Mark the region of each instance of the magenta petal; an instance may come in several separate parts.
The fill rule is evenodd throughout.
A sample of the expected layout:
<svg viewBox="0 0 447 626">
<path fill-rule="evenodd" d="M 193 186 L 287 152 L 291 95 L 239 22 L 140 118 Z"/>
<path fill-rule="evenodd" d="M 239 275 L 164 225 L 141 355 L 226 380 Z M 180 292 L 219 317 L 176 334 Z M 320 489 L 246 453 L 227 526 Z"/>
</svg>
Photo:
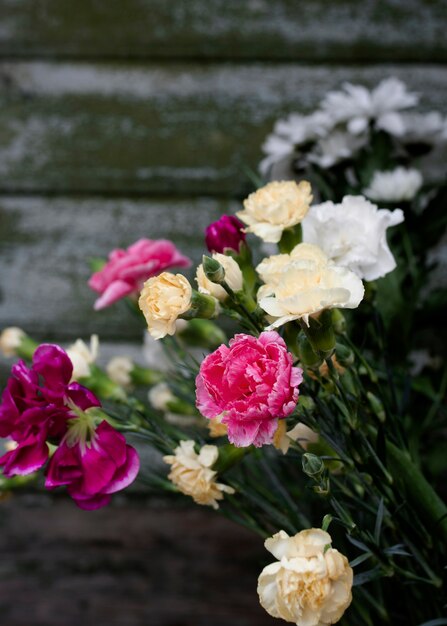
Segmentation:
<svg viewBox="0 0 447 626">
<path fill-rule="evenodd" d="M 46 470 L 46 474 L 45 487 L 49 489 L 64 485 L 67 485 L 82 478 L 82 473 L 76 448 L 69 448 L 66 444 L 62 444 L 56 451 L 50 461 Z"/>
<path fill-rule="evenodd" d="M 138 474 L 140 467 L 140 460 L 137 452 L 131 445 L 126 445 L 127 456 L 125 464 L 117 470 L 111 482 L 103 491 L 103 493 L 111 494 L 123 489 L 130 485 L 134 481 Z"/>
<path fill-rule="evenodd" d="M 65 388 L 71 379 L 73 368 L 72 364 L 66 352 L 60 346 L 53 344 L 41 344 L 36 350 L 33 356 L 33 370 L 39 374 L 44 378 L 46 387 L 48 389 L 56 394 L 64 394 Z"/>
<path fill-rule="evenodd" d="M 10 477 L 17 475 L 26 475 L 38 470 L 44 465 L 48 457 L 48 447 L 44 439 L 32 435 L 26 440 L 20 443 L 18 447 L 14 450 L 7 452 L 4 456 L 0 458 L 0 466 L 4 466 L 3 473 L 5 476 Z"/>
<path fill-rule="evenodd" d="M 72 489 L 68 488 L 67 490 L 69 494 L 73 499 L 77 506 L 82 509 L 87 511 L 96 510 L 105 506 L 109 504 L 112 496 L 105 494 L 99 494 L 92 496 L 88 496 L 79 493 L 75 493 Z"/>
<path fill-rule="evenodd" d="M 77 382 L 73 382 L 68 386 L 66 395 L 74 402 L 74 404 L 84 411 L 92 407 L 97 407 L 101 406 L 100 400 L 96 397 L 94 393 L 87 388 Z"/>
<path fill-rule="evenodd" d="M 131 294 L 133 290 L 133 286 L 127 282 L 120 280 L 115 280 L 109 285 L 102 294 L 100 298 L 95 301 L 94 308 L 96 310 L 100 310 L 112 304 L 118 300 Z"/>
</svg>

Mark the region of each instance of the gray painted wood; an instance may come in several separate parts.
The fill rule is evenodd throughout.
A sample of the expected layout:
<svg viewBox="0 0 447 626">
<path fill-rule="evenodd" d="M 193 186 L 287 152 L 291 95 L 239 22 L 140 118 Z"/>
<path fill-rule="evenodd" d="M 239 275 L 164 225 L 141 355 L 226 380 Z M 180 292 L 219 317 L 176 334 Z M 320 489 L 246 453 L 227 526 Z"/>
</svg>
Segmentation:
<svg viewBox="0 0 447 626">
<path fill-rule="evenodd" d="M 227 521 L 204 507 L 186 508 L 153 500 L 114 496 L 114 505 L 95 512 L 82 511 L 66 498 L 50 498 L 40 495 L 22 496 L 0 502 L 1 533 L 0 602 L 3 626 L 159 626 L 273 626 L 278 622 L 267 615 L 259 605 L 256 591 L 257 577 L 270 556 L 264 549 L 262 539 Z"/>
<path fill-rule="evenodd" d="M 115 247 L 126 246 L 141 237 L 156 238 L 173 238 L 180 249 L 198 264 L 204 251 L 203 233 L 207 224 L 222 213 L 236 211 L 236 205 L 209 198 L 189 199 L 163 199 L 141 200 L 84 198 L 2 197 L 0 203 L 0 328 L 11 325 L 22 326 L 29 334 L 44 338 L 66 339 L 89 336 L 93 332 L 99 333 L 105 340 L 113 338 L 120 340 L 141 339 L 145 320 L 135 318 L 123 303 L 95 313 L 92 308 L 96 295 L 86 284 L 90 273 L 88 258 L 105 256 Z M 193 268 L 185 273 L 192 279 Z"/>
<path fill-rule="evenodd" d="M 82 57 L 196 58 L 322 60 L 338 59 L 349 63 L 361 60 L 447 60 L 447 45 L 445 34 L 445 3 L 441 0 L 315 0 L 309 2 L 294 0 L 171 0 L 117 0 L 77 2 L 74 9 L 73 0 L 0 0 L 0 54 L 27 57 L 33 56 Z"/>
<path fill-rule="evenodd" d="M 261 157 L 260 147 L 276 118 L 288 112 L 312 110 L 329 89 L 338 88 L 345 79 L 373 86 L 386 76 L 395 75 L 404 80 L 410 88 L 423 94 L 423 107 L 443 110 L 447 95 L 447 72 L 438 65 L 410 66 L 401 65 L 333 66 L 246 64 L 206 64 L 133 65 L 81 63 L 20 62 L 0 64 L 0 73 L 4 84 L 0 97 L 0 192 L 114 193 L 125 194 L 234 195 L 242 194 L 251 188 L 244 168 L 255 168 Z"/>
</svg>

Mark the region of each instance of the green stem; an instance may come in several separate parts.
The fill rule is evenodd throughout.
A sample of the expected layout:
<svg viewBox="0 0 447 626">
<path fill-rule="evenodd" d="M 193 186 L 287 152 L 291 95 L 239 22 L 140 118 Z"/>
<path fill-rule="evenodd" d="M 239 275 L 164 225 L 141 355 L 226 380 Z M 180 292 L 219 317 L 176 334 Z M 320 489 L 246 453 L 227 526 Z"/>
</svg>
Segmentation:
<svg viewBox="0 0 447 626">
<path fill-rule="evenodd" d="M 430 525 L 430 529 L 447 541 L 447 507 L 407 454 L 390 442 L 387 442 L 387 450 L 390 468 L 392 473 L 401 484 L 409 501 L 415 509 L 421 512 L 421 516 L 425 519 L 426 523 Z"/>
</svg>

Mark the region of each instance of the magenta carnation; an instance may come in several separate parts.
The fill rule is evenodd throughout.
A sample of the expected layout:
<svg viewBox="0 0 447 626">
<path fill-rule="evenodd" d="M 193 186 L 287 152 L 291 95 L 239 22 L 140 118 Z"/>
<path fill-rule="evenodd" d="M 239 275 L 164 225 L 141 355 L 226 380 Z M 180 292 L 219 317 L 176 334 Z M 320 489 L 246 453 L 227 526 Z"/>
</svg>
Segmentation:
<svg viewBox="0 0 447 626">
<path fill-rule="evenodd" d="M 45 486 L 50 489 L 60 486 L 66 486 L 69 494 L 80 508 L 87 510 L 97 509 L 108 504 L 111 498 L 111 494 L 123 489 L 133 482 L 139 471 L 139 458 L 135 449 L 126 443 L 124 436 L 103 420 L 95 429 L 92 420 L 88 426 L 89 430 L 89 438 L 87 442 L 82 436 L 89 415 L 85 414 L 72 421 L 68 434 L 51 459 L 47 469 Z"/>
<path fill-rule="evenodd" d="M 201 414 L 210 419 L 223 415 L 222 423 L 227 424 L 229 440 L 238 447 L 245 447 L 252 444 L 258 447 L 271 443 L 278 424 L 278 419 L 288 416 L 295 408 L 298 398 L 298 387 L 302 380 L 302 369 L 293 366 L 293 357 L 288 351 L 284 341 L 276 331 L 262 332 L 258 338 L 243 334 L 238 334 L 230 341 L 229 346 L 222 345 L 202 362 L 196 381 L 196 404 Z"/>
<path fill-rule="evenodd" d="M 67 420 L 72 417 L 68 403 L 71 402 L 82 409 L 101 405 L 92 392 L 77 383 L 70 383 L 72 372 L 72 363 L 63 349 L 56 345 L 42 344 L 34 353 L 32 367 L 28 368 L 22 360 L 12 367 L 12 374 L 3 393 L 0 408 L 0 437 L 9 437 L 18 444 L 15 449 L 8 452 L 0 458 L 0 463 L 6 476 L 25 475 L 37 470 L 45 463 L 48 457 L 47 439 L 57 443 L 67 432 Z"/>
<path fill-rule="evenodd" d="M 206 243 L 207 247 L 210 252 L 224 253 L 226 249 L 228 249 L 239 252 L 241 242 L 244 242 L 246 237 L 243 231 L 244 225 L 236 216 L 223 215 L 220 219 L 210 224 L 206 229 Z"/>
<path fill-rule="evenodd" d="M 118 300 L 132 294 L 136 294 L 140 292 L 144 282 L 149 278 L 171 267 L 188 267 L 191 263 L 190 259 L 182 255 L 172 242 L 167 240 L 158 240 L 140 239 L 126 249 L 115 249 L 110 253 L 108 261 L 102 269 L 92 275 L 88 283 L 91 288 L 101 295 L 95 302 L 94 309 L 98 310 L 109 306 Z"/>
</svg>

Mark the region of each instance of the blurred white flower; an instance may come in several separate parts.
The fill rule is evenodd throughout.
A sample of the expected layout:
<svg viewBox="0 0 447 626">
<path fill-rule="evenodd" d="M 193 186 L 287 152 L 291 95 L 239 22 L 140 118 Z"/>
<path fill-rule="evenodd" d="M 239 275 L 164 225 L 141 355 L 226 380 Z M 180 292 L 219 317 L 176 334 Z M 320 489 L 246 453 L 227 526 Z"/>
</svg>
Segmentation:
<svg viewBox="0 0 447 626">
<path fill-rule="evenodd" d="M 272 616 L 300 626 L 328 626 L 339 621 L 352 599 L 353 570 L 349 565 L 347 558 L 331 546 L 332 539 L 328 533 L 320 529 L 311 528 L 298 533 L 290 538 L 285 531 L 280 531 L 265 541 L 265 547 L 278 560 L 263 569 L 258 580 L 258 593 L 261 606 Z"/>
<path fill-rule="evenodd" d="M 392 211 L 385 209 L 380 209 L 362 196 L 345 196 L 339 205 L 329 201 L 311 207 L 302 224 L 304 242 L 319 246 L 334 264 L 348 268 L 361 278 L 370 281 L 374 280 L 387 274 L 396 267 L 396 263 L 387 243 L 386 234 L 386 229 L 400 223 L 404 220 L 403 212 L 399 209 Z"/>
<path fill-rule="evenodd" d="M 418 103 L 418 96 L 407 91 L 406 85 L 398 79 L 392 77 L 382 81 L 371 91 L 364 86 L 345 83 L 340 91 L 329 92 L 322 102 L 322 109 L 337 123 L 346 123 L 349 132 L 356 135 L 362 133 L 367 129 L 369 122 L 374 122 L 376 128 L 398 136 L 404 132 L 404 125 L 399 111 L 413 106 Z"/>
<path fill-rule="evenodd" d="M 90 347 L 83 340 L 78 339 L 66 349 L 67 354 L 72 362 L 73 366 L 72 380 L 79 380 L 77 379 L 90 376 L 90 365 L 96 362 L 99 355 L 99 337 L 95 334 L 90 337 Z"/>
<path fill-rule="evenodd" d="M 148 393 L 148 397 L 149 401 L 153 408 L 157 410 L 164 411 L 168 409 L 168 403 L 176 399 L 166 382 L 161 382 L 150 389 Z"/>
<path fill-rule="evenodd" d="M 218 501 L 223 499 L 224 493 L 235 494 L 234 488 L 216 481 L 217 472 L 211 469 L 218 459 L 219 451 L 217 447 L 212 445 L 204 445 L 197 454 L 194 448 L 195 442 L 191 440 L 181 441 L 173 455 L 164 456 L 163 460 L 172 467 L 168 477 L 178 488 L 181 492 L 192 497 L 196 503 L 211 506 L 217 510 L 219 506 Z"/>
<path fill-rule="evenodd" d="M 331 167 L 342 160 L 349 158 L 358 150 L 366 144 L 368 135 L 360 133 L 356 135 L 340 130 L 335 130 L 327 136 L 320 139 L 313 150 L 308 155 L 309 161 L 315 163 L 325 169 Z"/>
<path fill-rule="evenodd" d="M 110 379 L 118 385 L 124 388 L 129 388 L 132 384 L 131 373 L 134 368 L 134 364 L 130 358 L 126 356 L 118 356 L 111 359 L 105 368 Z"/>
<path fill-rule="evenodd" d="M 262 149 L 266 156 L 261 162 L 259 167 L 260 171 L 263 175 L 267 175 L 272 165 L 293 154 L 297 148 L 309 142 L 313 142 L 327 134 L 328 130 L 332 127 L 333 123 L 330 117 L 323 111 L 318 110 L 309 115 L 304 115 L 293 113 L 287 117 L 276 122 L 273 133 L 268 136 L 262 147 Z"/>
<path fill-rule="evenodd" d="M 402 114 L 402 119 L 404 126 L 404 131 L 402 137 L 403 143 L 422 143 L 430 145 L 435 145 L 447 141 L 447 118 L 443 117 L 438 111 L 433 111 L 425 114 L 420 113 L 408 112 Z"/>
<path fill-rule="evenodd" d="M 25 332 L 21 329 L 17 327 L 7 327 L 1 332 L 0 337 L 0 352 L 6 357 L 12 357 L 17 356 L 17 350 L 20 346 L 23 338 L 27 337 L 26 336 Z"/>
<path fill-rule="evenodd" d="M 403 167 L 398 167 L 390 171 L 376 171 L 367 188 L 363 189 L 363 194 L 369 198 L 379 202 L 394 202 L 409 201 L 413 199 L 423 184 L 423 179 L 421 173 L 415 169 L 407 169 Z"/>
</svg>

